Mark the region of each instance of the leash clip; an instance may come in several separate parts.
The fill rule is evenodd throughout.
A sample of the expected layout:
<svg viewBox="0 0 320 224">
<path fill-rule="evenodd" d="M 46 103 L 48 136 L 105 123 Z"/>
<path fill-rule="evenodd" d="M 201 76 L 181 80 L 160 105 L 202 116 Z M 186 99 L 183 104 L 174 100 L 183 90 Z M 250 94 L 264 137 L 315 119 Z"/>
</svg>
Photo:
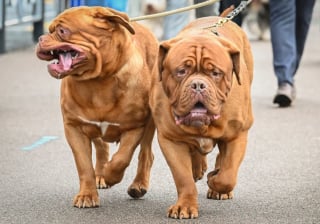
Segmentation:
<svg viewBox="0 0 320 224">
<path fill-rule="evenodd" d="M 237 8 L 236 8 L 225 17 L 228 18 L 231 20 L 245 9 L 249 3 L 250 4 L 253 1 L 251 0 L 242 0 L 238 6 Z"/>
<path fill-rule="evenodd" d="M 222 18 L 212 26 L 205 28 L 208 29 L 213 33 L 218 36 L 219 36 L 219 32 L 218 34 L 217 29 L 219 27 L 221 27 L 231 19 L 228 18 Z"/>
<path fill-rule="evenodd" d="M 217 22 L 211 26 L 206 27 L 203 29 L 207 29 L 209 30 L 216 35 L 219 36 L 217 29 L 218 27 L 222 27 L 223 25 L 231 20 L 246 8 L 248 4 L 249 4 L 253 1 L 251 0 L 242 0 L 238 7 L 236 8 L 225 17 L 218 20 L 218 22 Z"/>
</svg>

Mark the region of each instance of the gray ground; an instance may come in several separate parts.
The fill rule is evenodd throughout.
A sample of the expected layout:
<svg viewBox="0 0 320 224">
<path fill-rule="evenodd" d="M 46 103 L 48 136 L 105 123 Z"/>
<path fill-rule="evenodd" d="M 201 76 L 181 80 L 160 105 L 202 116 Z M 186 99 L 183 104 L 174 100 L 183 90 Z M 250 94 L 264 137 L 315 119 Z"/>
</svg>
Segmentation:
<svg viewBox="0 0 320 224">
<path fill-rule="evenodd" d="M 202 180 L 197 183 L 199 193 L 200 217 L 195 220 L 178 221 L 166 218 L 166 208 L 176 201 L 176 192 L 173 180 L 156 141 L 154 141 L 155 160 L 152 172 L 150 189 L 142 200 L 132 200 L 125 191 L 133 179 L 136 169 L 136 156 L 128 169 L 122 182 L 108 190 L 99 190 L 101 207 L 93 209 L 79 209 L 72 207 L 72 199 L 78 190 L 78 178 L 72 154 L 64 138 L 59 102 L 59 82 L 48 75 L 45 62 L 38 61 L 34 53 L 34 46 L 0 55 L 0 121 L 1 125 L 0 134 L 0 198 L 1 202 L 0 223 L 180 223 L 320 223 L 320 161 L 320 93 L 319 89 L 320 51 L 319 37 L 320 33 L 319 14 L 317 9 L 314 18 L 302 62 L 296 78 L 297 99 L 292 108 L 280 109 L 271 104 L 276 88 L 276 81 L 272 67 L 271 45 L 269 41 L 261 42 L 251 41 L 255 59 L 255 76 L 252 88 L 252 95 L 255 118 L 255 122 L 250 134 L 246 157 L 240 169 L 238 185 L 235 190 L 235 199 L 226 201 L 206 200 L 206 179 Z M 53 136 L 58 137 L 44 144 L 32 145 L 44 136 Z M 208 156 L 212 169 L 216 150 Z M 112 145 L 113 151 L 116 145 Z"/>
</svg>

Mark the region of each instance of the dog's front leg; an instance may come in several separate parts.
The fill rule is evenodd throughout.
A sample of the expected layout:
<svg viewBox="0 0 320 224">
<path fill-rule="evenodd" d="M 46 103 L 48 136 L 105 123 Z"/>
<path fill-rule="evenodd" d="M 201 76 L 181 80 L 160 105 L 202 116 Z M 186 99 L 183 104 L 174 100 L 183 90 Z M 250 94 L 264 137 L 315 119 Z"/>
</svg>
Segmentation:
<svg viewBox="0 0 320 224">
<path fill-rule="evenodd" d="M 219 149 L 219 153 L 216 160 L 215 170 L 208 174 L 208 184 L 209 188 L 208 192 L 207 197 L 211 199 L 229 199 L 233 198 L 233 190 L 237 182 L 238 170 L 243 159 L 245 154 L 247 142 L 247 131 L 243 131 L 245 132 L 240 133 L 236 138 L 230 141 L 222 142 L 218 142 Z"/>
<path fill-rule="evenodd" d="M 189 147 L 185 144 L 180 142 L 176 143 L 165 138 L 159 132 L 158 137 L 160 146 L 162 151 L 171 170 L 176 185 L 178 196 L 177 203 L 169 207 L 167 215 L 171 218 L 176 218 L 183 219 L 194 218 L 198 217 L 198 198 L 196 186 L 193 178 L 192 167 L 192 162 L 191 155 L 189 151 Z"/>
<path fill-rule="evenodd" d="M 93 168 L 92 159 L 92 151 L 91 140 L 85 134 L 81 132 L 81 129 L 73 126 L 69 124 L 65 124 L 65 132 L 66 138 L 72 150 L 78 172 L 80 183 L 80 190 L 78 194 L 74 198 L 73 202 L 74 206 L 79 208 L 92 207 L 98 207 L 100 203 L 99 200 L 98 193 L 96 188 L 95 177 L 95 173 Z"/>
</svg>

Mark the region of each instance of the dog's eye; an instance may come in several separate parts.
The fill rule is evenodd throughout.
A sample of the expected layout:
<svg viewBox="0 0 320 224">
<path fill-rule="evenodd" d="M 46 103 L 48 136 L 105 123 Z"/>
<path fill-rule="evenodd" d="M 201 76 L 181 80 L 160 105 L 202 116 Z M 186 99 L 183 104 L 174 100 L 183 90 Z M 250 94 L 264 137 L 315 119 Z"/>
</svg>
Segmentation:
<svg viewBox="0 0 320 224">
<path fill-rule="evenodd" d="M 223 77 L 223 72 L 219 71 L 221 70 L 215 69 L 212 71 L 211 72 L 211 76 L 212 76 L 214 80 L 218 81 L 222 79 L 221 78 Z"/>
<path fill-rule="evenodd" d="M 67 29 L 61 26 L 58 26 L 56 30 L 60 37 L 65 38 L 66 38 L 70 35 L 70 31 Z"/>
<path fill-rule="evenodd" d="M 216 77 L 221 76 L 222 73 L 220 72 L 213 71 L 212 74 L 212 76 Z"/>
<path fill-rule="evenodd" d="M 176 75 L 179 77 L 185 76 L 187 72 L 186 69 L 182 68 L 183 69 L 179 69 L 176 71 Z"/>
</svg>

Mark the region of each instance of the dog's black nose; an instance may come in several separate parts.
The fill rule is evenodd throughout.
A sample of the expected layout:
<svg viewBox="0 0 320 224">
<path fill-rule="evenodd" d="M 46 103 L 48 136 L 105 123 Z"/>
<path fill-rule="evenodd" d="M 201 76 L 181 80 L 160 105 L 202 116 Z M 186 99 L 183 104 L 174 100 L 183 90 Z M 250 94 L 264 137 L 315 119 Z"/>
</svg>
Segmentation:
<svg viewBox="0 0 320 224">
<path fill-rule="evenodd" d="M 207 84 L 202 80 L 196 79 L 197 80 L 193 80 L 191 84 L 191 88 L 195 91 L 197 92 L 201 92 L 207 88 Z"/>
</svg>

